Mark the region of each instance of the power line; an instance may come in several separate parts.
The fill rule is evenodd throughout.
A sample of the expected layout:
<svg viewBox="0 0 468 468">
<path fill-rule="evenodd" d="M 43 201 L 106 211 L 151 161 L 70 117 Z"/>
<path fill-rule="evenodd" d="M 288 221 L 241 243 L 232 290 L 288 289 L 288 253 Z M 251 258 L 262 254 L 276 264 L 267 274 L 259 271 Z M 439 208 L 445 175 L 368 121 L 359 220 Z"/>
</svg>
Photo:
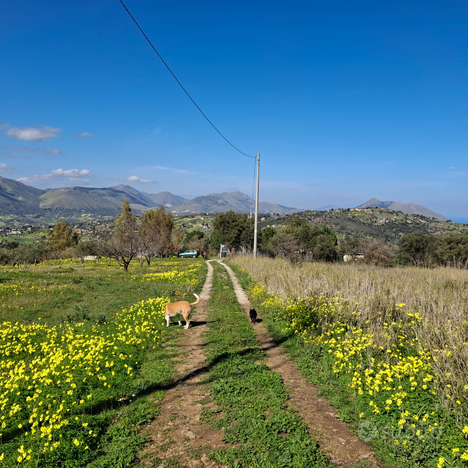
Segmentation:
<svg viewBox="0 0 468 468">
<path fill-rule="evenodd" d="M 149 38 L 146 35 L 136 20 L 130 12 L 122 0 L 120 2 L 136 25 L 149 44 L 171 74 L 181 88 L 188 97 L 207 121 L 226 142 L 237 151 L 243 155 L 250 158 L 255 158 L 255 156 L 251 156 L 241 151 L 226 138 L 210 120 L 204 113 L 187 91 L 180 82 L 176 76 L 168 65 L 153 45 Z"/>
</svg>

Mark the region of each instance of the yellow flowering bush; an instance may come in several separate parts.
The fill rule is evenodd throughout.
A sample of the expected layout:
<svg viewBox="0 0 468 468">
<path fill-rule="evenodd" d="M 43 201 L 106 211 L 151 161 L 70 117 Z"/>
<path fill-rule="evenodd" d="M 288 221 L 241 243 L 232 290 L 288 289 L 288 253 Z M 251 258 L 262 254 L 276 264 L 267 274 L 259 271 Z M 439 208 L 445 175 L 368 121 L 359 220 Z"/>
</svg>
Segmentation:
<svg viewBox="0 0 468 468">
<path fill-rule="evenodd" d="M 431 350 L 421 345 L 418 339 L 420 315 L 408 309 L 403 303 L 397 304 L 384 316 L 380 315 L 361 323 L 359 303 L 338 296 L 328 297 L 322 294 L 311 297 L 292 299 L 271 294 L 256 284 L 252 289 L 252 298 L 279 323 L 283 324 L 283 329 L 299 336 L 304 343 L 320 349 L 333 373 L 344 378 L 347 386 L 354 391 L 354 397 L 364 411 L 358 415 L 385 426 L 397 454 L 431 466 L 468 466 L 468 426 L 459 421 L 464 421 L 463 409 L 468 402 L 468 398 L 456 402 L 459 406 L 458 418 L 447 413 L 440 403 L 441 386 L 446 398 L 451 399 L 451 384 L 442 384 L 434 371 L 434 365 L 441 356 L 446 356 L 452 351 L 446 348 Z"/>
<path fill-rule="evenodd" d="M 158 343 L 164 326 L 164 309 L 169 298 L 155 298 L 139 302 L 128 309 L 122 309 L 111 323 L 89 327 L 82 323 L 69 324 L 53 327 L 42 324 L 29 324 L 5 322 L 0 326 L 0 437 L 5 441 L 20 437 L 22 443 L 15 458 L 17 463 L 36 465 L 41 456 L 65 446 L 70 450 L 70 440 L 66 440 L 64 429 L 73 426 L 74 432 L 73 446 L 78 450 L 86 450 L 89 442 L 97 434 L 88 427 L 87 416 L 95 406 L 119 398 L 138 367 L 141 356 L 148 345 Z M 0 450 L 0 460 L 7 455 Z"/>
<path fill-rule="evenodd" d="M 199 281 L 199 276 L 200 264 L 196 264 L 194 265 L 190 265 L 184 269 L 178 270 L 173 270 L 157 272 L 148 273 L 141 276 L 134 276 L 130 279 L 133 281 L 137 280 L 144 281 L 148 281 L 160 283 L 163 282 L 183 282 L 188 286 L 192 288 L 196 287 Z"/>
</svg>

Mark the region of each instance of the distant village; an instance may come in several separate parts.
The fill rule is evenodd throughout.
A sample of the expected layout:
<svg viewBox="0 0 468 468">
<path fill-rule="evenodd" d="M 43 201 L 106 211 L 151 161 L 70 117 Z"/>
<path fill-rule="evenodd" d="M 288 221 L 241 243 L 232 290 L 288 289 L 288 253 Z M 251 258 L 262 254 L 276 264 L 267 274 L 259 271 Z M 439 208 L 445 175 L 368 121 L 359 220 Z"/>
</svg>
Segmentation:
<svg viewBox="0 0 468 468">
<path fill-rule="evenodd" d="M 52 231 L 55 224 L 44 224 L 40 225 L 26 224 L 20 226 L 13 224 L 9 226 L 0 226 L 0 245 L 13 241 L 28 237 L 37 240 L 45 239 L 50 231 Z M 114 232 L 115 219 L 112 217 L 106 217 L 102 220 L 95 220 L 78 223 L 70 223 L 71 228 L 78 233 L 83 240 L 96 240 L 110 238 Z M 211 230 L 211 223 L 209 215 L 204 216 L 200 215 L 189 218 L 185 217 L 175 217 L 176 223 L 179 219 L 179 224 L 184 230 L 197 229 Z M 136 218 L 142 218 L 138 214 Z"/>
</svg>

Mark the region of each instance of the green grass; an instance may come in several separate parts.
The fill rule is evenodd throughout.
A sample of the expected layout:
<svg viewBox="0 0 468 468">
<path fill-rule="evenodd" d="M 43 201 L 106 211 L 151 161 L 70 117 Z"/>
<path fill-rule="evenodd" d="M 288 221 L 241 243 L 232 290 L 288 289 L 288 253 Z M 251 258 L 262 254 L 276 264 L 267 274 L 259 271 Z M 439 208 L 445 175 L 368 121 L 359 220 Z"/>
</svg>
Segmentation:
<svg viewBox="0 0 468 468">
<path fill-rule="evenodd" d="M 226 272 L 221 266 L 215 264 L 215 273 L 209 317 L 210 330 L 206 337 L 210 372 L 207 381 L 211 382 L 213 399 L 219 407 L 216 411 L 204 409 L 204 419 L 216 428 L 223 428 L 225 441 L 232 445 L 223 449 L 212 451 L 209 457 L 228 467 L 264 468 L 283 467 L 329 467 L 327 459 L 318 449 L 317 443 L 310 436 L 307 428 L 295 411 L 287 407 L 288 393 L 286 388 L 278 374 L 270 370 L 264 363 L 265 353 L 260 350 L 250 323 L 238 303 Z"/>
<path fill-rule="evenodd" d="M 168 281 L 159 282 L 144 280 L 144 275 L 174 270 L 182 271 L 191 265 L 201 263 L 200 259 L 155 259 L 150 267 L 146 265 L 140 267 L 137 261 L 132 262 L 127 274 L 113 261 L 102 260 L 97 264 L 93 262 L 86 262 L 84 267 L 78 259 L 71 262 L 66 260 L 49 261 L 36 266 L 32 265 L 26 272 L 18 267 L 0 266 L 0 321 L 16 321 L 30 323 L 40 320 L 51 325 L 57 325 L 71 318 L 86 315 L 93 321 L 104 317 L 109 320 L 120 308 L 126 308 L 139 301 L 153 297 L 169 297 L 174 300 L 191 299 L 191 290 L 186 285 Z M 203 273 L 207 270 L 203 265 Z"/>
<path fill-rule="evenodd" d="M 462 428 L 468 426 L 464 416 L 456 416 L 445 408 L 434 392 L 410 389 L 404 375 L 395 377 L 395 384 L 407 392 L 409 403 L 400 411 L 393 408 L 384 410 L 389 393 L 383 389 L 370 395 L 366 391 L 362 396 L 352 387 L 352 375 L 345 372 L 336 372 L 335 365 L 336 358 L 326 345 L 310 340 L 306 342 L 292 329 L 291 322 L 284 319 L 287 315 L 286 310 L 276 310 L 276 306 L 263 306 L 261 298 L 255 305 L 274 340 L 284 346 L 288 355 L 310 382 L 319 386 L 319 394 L 328 399 L 338 411 L 340 418 L 359 434 L 364 422 L 377 429 L 376 438 L 370 441 L 379 459 L 392 466 L 404 468 L 409 466 L 432 467 L 448 466 L 463 467 L 468 465 L 459 458 L 466 449 L 466 437 L 462 433 Z M 231 265 L 245 290 L 249 291 L 255 284 L 247 274 L 236 265 Z M 408 409 L 413 413 L 419 415 L 418 419 L 412 417 L 399 433 L 397 423 L 404 408 Z M 425 436 L 432 434 L 426 431 L 429 424 L 424 422 L 423 414 L 430 414 L 430 423 L 438 425 L 437 437 Z M 385 356 L 373 354 L 374 361 L 368 367 L 378 369 L 379 361 L 385 360 Z M 401 350 L 405 355 L 412 356 L 412 348 L 408 347 Z M 374 404 L 382 409 L 377 415 L 372 409 Z M 415 431 L 419 429 L 423 432 L 420 438 Z M 442 457 L 447 461 L 440 465 Z M 252 295 L 252 300 L 258 296 Z"/>
<path fill-rule="evenodd" d="M 0 398 L 19 398 L 18 403 L 22 407 L 16 422 L 1 429 L 0 454 L 5 454 L 0 466 L 16 467 L 20 448 L 32 449 L 32 460 L 22 460 L 21 466 L 50 468 L 61 467 L 130 467 L 136 462 L 136 453 L 149 441 L 141 430 L 159 414 L 159 403 L 165 392 L 165 384 L 176 374 L 170 357 L 174 357 L 174 341 L 181 333 L 176 326 L 166 329 L 161 323 L 160 338 L 156 344 L 149 339 L 140 346 L 115 341 L 116 356 L 105 358 L 115 361 L 115 376 L 107 373 L 107 381 L 113 385 L 93 387 L 92 376 L 82 380 L 73 373 L 72 381 L 77 383 L 75 401 L 84 398 L 83 404 L 77 405 L 70 400 L 65 403 L 68 423 L 61 428 L 59 449 L 42 452 L 45 442 L 49 439 L 27 435 L 31 424 L 23 413 L 27 413 L 25 397 L 34 393 L 26 388 L 9 389 L 0 385 Z M 161 259 L 154 262 L 152 266 L 140 268 L 136 263 L 127 275 L 118 267 L 104 262 L 99 265 L 88 264 L 83 267 L 79 262 L 50 262 L 26 271 L 4 267 L 0 267 L 0 295 L 2 304 L 7 304 L 1 315 L 2 321 L 18 322 L 18 327 L 33 325 L 37 322 L 53 327 L 57 325 L 58 344 L 62 333 L 74 333 L 92 337 L 92 333 L 114 336 L 116 332 L 112 319 L 120 309 L 153 297 L 169 297 L 174 300 L 193 297 L 191 291 L 201 291 L 206 270 L 205 264 L 198 260 Z M 195 279 L 181 281 L 155 276 L 148 282 L 145 274 L 182 272 L 194 264 L 201 266 Z M 3 382 L 12 368 L 16 373 L 15 358 L 22 359 L 26 364 L 36 356 L 26 354 L 15 356 L 11 354 L 2 357 L 0 373 Z M 54 408 L 56 401 L 51 402 L 61 390 L 50 384 L 47 388 L 38 388 L 37 404 Z M 22 334 L 14 339 L 19 343 L 26 337 L 31 346 L 44 339 L 43 332 Z M 128 373 L 120 366 L 119 352 L 135 372 Z M 64 369 L 71 376 L 75 367 L 72 363 Z M 92 393 L 92 399 L 88 404 L 85 396 Z M 5 323 L 0 331 L 10 329 Z M 60 373 L 54 378 L 63 380 Z M 21 397 L 16 396 L 16 391 L 21 391 Z M 28 365 L 22 369 L 28 372 Z"/>
</svg>

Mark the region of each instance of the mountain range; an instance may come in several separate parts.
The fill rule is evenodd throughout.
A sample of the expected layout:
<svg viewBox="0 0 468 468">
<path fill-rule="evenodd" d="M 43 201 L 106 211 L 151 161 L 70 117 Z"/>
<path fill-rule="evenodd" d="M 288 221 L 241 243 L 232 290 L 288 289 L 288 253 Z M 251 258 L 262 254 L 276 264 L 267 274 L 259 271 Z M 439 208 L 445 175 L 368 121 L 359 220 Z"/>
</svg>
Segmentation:
<svg viewBox="0 0 468 468">
<path fill-rule="evenodd" d="M 412 203 L 406 204 L 400 202 L 388 201 L 382 202 L 376 199 L 377 198 L 373 198 L 356 208 L 365 208 L 372 207 L 383 208 L 408 214 L 416 214 L 424 216 L 430 218 L 434 218 L 440 221 L 448 221 L 448 218 L 441 214 L 430 210 L 424 206 L 418 205 Z"/>
<path fill-rule="evenodd" d="M 135 213 L 139 214 L 161 205 L 176 215 L 224 212 L 230 210 L 240 213 L 247 213 L 254 210 L 254 201 L 246 194 L 239 192 L 212 193 L 189 200 L 166 191 L 155 194 L 148 194 L 122 184 L 114 187 L 104 188 L 74 187 L 41 190 L 11 179 L 0 177 L 0 217 L 11 218 L 24 223 L 45 223 L 52 222 L 62 217 L 72 220 L 78 220 L 85 214 L 107 216 L 114 216 L 120 212 L 122 200 L 127 199 Z M 374 198 L 356 208 L 379 207 L 410 214 L 417 214 L 447 222 L 447 217 L 419 205 L 388 201 L 382 202 Z M 284 215 L 304 211 L 299 209 L 266 202 L 259 202 L 259 212 L 264 213 Z M 322 207 L 321 211 L 326 211 L 332 207 Z"/>
<path fill-rule="evenodd" d="M 104 188 L 75 187 L 41 190 L 11 179 L 0 177 L 0 216 L 7 217 L 21 218 L 25 221 L 30 218 L 43 221 L 61 216 L 72 219 L 77 219 L 84 213 L 105 216 L 113 216 L 120 212 L 122 200 L 128 199 L 133 211 L 138 214 L 161 205 L 176 214 L 214 213 L 232 210 L 239 213 L 248 213 L 254 209 L 254 201 L 248 196 L 240 192 L 213 193 L 206 196 L 201 196 L 191 200 L 166 192 L 155 194 L 147 194 L 127 185 L 122 184 L 114 187 Z M 267 213 L 287 214 L 302 211 L 298 209 L 267 202 L 259 202 L 259 212 Z"/>
</svg>

